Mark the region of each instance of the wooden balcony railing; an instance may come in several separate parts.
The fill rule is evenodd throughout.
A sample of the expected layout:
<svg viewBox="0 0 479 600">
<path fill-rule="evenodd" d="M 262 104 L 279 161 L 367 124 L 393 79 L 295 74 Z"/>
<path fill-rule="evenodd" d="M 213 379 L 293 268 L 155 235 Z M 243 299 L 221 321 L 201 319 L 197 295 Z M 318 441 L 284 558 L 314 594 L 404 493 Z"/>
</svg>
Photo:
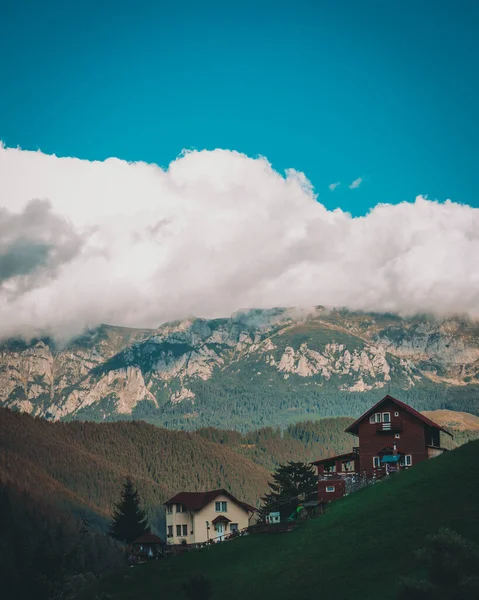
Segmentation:
<svg viewBox="0 0 479 600">
<path fill-rule="evenodd" d="M 383 433 L 398 432 L 402 431 L 402 421 L 398 420 L 394 420 L 393 422 L 388 422 L 378 423 L 376 426 L 376 432 L 379 433 Z"/>
</svg>

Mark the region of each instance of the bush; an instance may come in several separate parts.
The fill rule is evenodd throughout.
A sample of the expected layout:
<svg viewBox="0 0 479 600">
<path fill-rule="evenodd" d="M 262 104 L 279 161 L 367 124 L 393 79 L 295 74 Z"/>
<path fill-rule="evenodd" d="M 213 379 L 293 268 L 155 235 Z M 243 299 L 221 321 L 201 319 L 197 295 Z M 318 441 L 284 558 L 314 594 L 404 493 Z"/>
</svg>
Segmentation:
<svg viewBox="0 0 479 600">
<path fill-rule="evenodd" d="M 479 596 L 479 546 L 467 540 L 455 532 L 446 528 L 442 528 L 437 533 L 427 537 L 425 547 L 415 552 L 419 565 L 426 573 L 426 578 L 415 580 L 410 578 L 402 580 L 399 591 L 398 600 L 449 600 L 453 598 L 457 600 L 477 600 Z"/>
</svg>

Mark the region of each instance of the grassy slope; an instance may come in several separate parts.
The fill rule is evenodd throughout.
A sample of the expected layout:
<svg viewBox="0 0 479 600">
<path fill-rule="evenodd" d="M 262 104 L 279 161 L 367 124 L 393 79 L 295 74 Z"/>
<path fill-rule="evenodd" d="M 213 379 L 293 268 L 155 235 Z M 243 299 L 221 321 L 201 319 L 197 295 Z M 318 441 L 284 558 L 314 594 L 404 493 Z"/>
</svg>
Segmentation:
<svg viewBox="0 0 479 600">
<path fill-rule="evenodd" d="M 437 410 L 433 411 L 423 411 L 423 414 L 442 426 L 463 431 L 479 431 L 479 417 L 466 412 L 462 412 L 449 410 Z"/>
<path fill-rule="evenodd" d="M 247 598 L 251 600 L 268 598 L 283 599 L 300 598 L 374 600 L 395 599 L 398 576 L 409 574 L 415 569 L 413 551 L 422 545 L 425 536 L 443 526 L 452 528 L 475 542 L 479 542 L 479 514 L 476 507 L 479 490 L 478 464 L 479 440 L 432 460 L 418 465 L 411 470 L 352 495 L 332 505 L 325 516 L 304 524 L 294 532 L 277 536 L 256 535 L 201 551 L 122 572 L 102 581 L 81 596 L 81 600 L 88 600 L 105 591 L 110 599 L 125 600 L 136 598 L 185 598 L 181 585 L 190 574 L 204 572 L 213 582 L 215 599 L 225 597 L 231 600 Z"/>
</svg>

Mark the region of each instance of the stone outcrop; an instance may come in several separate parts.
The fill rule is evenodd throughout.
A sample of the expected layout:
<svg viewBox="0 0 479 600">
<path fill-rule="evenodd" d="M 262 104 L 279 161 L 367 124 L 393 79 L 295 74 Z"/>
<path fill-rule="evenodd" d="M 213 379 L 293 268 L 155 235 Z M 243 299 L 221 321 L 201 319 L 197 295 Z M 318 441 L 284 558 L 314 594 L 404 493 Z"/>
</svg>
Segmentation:
<svg viewBox="0 0 479 600">
<path fill-rule="evenodd" d="M 310 311 L 277 309 L 239 313 L 228 319 L 209 320 L 191 319 L 164 325 L 155 330 L 135 330 L 103 326 L 73 341 L 67 347 L 57 348 L 51 340 L 7 340 L 0 347 L 0 404 L 33 414 L 60 419 L 103 405 L 104 417 L 131 415 L 140 403 L 147 401 L 157 408 L 166 401 L 172 405 L 196 402 L 196 382 L 214 382 L 241 372 L 248 381 L 265 377 L 270 387 L 285 381 L 292 386 L 310 384 L 348 392 L 366 392 L 393 384 L 411 389 L 425 380 L 438 385 L 466 386 L 479 383 L 479 324 L 458 320 L 411 319 L 327 310 L 319 307 Z"/>
</svg>

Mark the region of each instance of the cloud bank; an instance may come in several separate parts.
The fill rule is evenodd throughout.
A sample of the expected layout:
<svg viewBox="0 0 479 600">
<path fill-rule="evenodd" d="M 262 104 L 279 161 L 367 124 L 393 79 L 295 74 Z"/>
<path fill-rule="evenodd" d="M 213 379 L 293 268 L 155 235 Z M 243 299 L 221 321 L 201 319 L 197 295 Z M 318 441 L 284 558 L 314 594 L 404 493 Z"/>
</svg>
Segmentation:
<svg viewBox="0 0 479 600">
<path fill-rule="evenodd" d="M 264 158 L 252 159 L 236 152 L 221 150 L 184 153 L 165 170 L 155 165 L 125 162 L 117 159 L 95 162 L 0 147 L 0 336 L 50 334 L 65 338 L 102 323 L 152 328 L 167 320 L 193 315 L 208 317 L 225 316 L 240 308 L 254 307 L 326 305 L 407 314 L 427 312 L 443 315 L 462 314 L 479 319 L 479 210 L 450 202 L 437 203 L 418 196 L 414 202 L 395 205 L 379 204 L 366 217 L 354 218 L 340 210 L 328 211 L 317 199 L 305 175 L 291 170 L 281 177 Z"/>
</svg>

